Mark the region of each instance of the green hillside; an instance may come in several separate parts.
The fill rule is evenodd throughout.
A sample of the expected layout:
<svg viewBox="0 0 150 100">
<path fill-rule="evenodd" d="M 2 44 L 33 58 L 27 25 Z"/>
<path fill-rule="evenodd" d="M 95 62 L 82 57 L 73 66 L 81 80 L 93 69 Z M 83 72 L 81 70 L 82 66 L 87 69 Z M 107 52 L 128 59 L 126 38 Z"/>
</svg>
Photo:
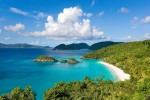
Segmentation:
<svg viewBox="0 0 150 100">
<path fill-rule="evenodd" d="M 100 42 L 92 44 L 89 48 L 89 49 L 93 50 L 97 50 L 103 48 L 103 47 L 107 47 L 113 45 L 122 43 L 124 42 L 120 42 L 106 41 L 102 41 L 104 42 Z"/>
<path fill-rule="evenodd" d="M 100 59 L 104 61 L 112 64 L 116 66 L 121 68 L 122 69 L 127 73 L 131 74 L 132 77 L 139 79 L 150 76 L 150 40 L 145 40 L 147 41 L 132 42 L 128 43 L 124 43 L 107 47 L 94 52 L 93 52 L 83 55 L 84 58 L 96 59 Z"/>
</svg>

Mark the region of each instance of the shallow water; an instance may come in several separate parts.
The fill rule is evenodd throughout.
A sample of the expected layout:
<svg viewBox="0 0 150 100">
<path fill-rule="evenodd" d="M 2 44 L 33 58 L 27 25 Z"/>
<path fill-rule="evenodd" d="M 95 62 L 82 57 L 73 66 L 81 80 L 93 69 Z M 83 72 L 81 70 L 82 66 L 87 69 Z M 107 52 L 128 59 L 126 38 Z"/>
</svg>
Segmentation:
<svg viewBox="0 0 150 100">
<path fill-rule="evenodd" d="M 68 82 L 74 80 L 81 81 L 87 76 L 93 79 L 97 76 L 104 75 L 105 79 L 105 80 L 109 79 L 114 81 L 116 79 L 114 77 L 107 68 L 103 65 L 99 64 L 99 60 L 84 60 L 80 59 L 83 54 L 90 52 L 89 50 L 63 50 L 65 51 L 57 50 L 53 50 L 45 48 L 41 49 L 0 49 L 0 94 L 7 93 L 11 91 L 14 88 L 19 86 L 19 87 L 23 88 L 27 86 L 31 86 L 33 91 L 35 91 L 37 95 L 37 100 L 42 100 L 43 92 L 49 88 L 54 86 L 54 84 L 61 81 L 65 81 Z M 53 57 L 59 60 L 63 59 L 74 58 L 78 60 L 83 63 L 76 64 L 72 64 L 58 63 L 60 62 L 54 63 L 40 63 L 32 62 L 32 60 L 43 54 L 48 55 Z"/>
</svg>

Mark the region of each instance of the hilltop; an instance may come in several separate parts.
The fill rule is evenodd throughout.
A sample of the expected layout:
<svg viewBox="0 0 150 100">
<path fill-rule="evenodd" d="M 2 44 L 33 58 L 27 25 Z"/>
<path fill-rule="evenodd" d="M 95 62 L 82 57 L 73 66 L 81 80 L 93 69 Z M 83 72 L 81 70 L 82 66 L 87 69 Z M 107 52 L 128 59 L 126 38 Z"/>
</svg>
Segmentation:
<svg viewBox="0 0 150 100">
<path fill-rule="evenodd" d="M 90 46 L 85 43 L 76 43 L 78 44 L 72 43 L 74 44 L 64 45 L 66 44 L 61 44 L 55 47 L 54 50 L 75 50 L 86 49 L 90 48 L 88 47 Z"/>
<path fill-rule="evenodd" d="M 105 42 L 100 42 L 92 44 L 89 48 L 89 49 L 93 50 L 97 50 L 102 48 L 105 47 L 117 44 L 123 43 L 124 42 L 119 42 L 107 41 L 103 41 Z"/>
<path fill-rule="evenodd" d="M 112 45 L 123 43 L 124 42 L 118 42 L 108 41 L 105 41 L 101 42 L 95 43 L 90 46 L 88 44 L 84 43 L 74 43 L 66 45 L 67 44 L 61 44 L 55 47 L 54 50 L 77 50 L 84 49 L 97 50 L 102 48 L 105 47 Z"/>
</svg>

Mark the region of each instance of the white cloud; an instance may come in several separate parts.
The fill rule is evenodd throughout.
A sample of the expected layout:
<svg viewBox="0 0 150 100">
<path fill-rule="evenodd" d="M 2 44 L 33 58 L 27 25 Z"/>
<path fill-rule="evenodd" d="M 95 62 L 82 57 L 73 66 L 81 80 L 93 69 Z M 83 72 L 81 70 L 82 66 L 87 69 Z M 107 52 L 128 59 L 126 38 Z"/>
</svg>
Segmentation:
<svg viewBox="0 0 150 100">
<path fill-rule="evenodd" d="M 98 16 L 103 16 L 105 12 L 103 11 L 102 11 L 98 13 Z"/>
<path fill-rule="evenodd" d="M 92 15 L 92 13 L 83 13 L 83 15 L 87 17 L 91 17 Z"/>
<path fill-rule="evenodd" d="M 128 8 L 123 7 L 119 9 L 119 12 L 124 13 L 128 13 L 129 12 Z"/>
<path fill-rule="evenodd" d="M 14 13 L 24 15 L 22 16 L 27 16 L 28 14 L 28 12 L 23 11 L 17 8 L 12 7 L 11 6 L 10 11 Z"/>
<path fill-rule="evenodd" d="M 69 8 L 64 8 L 63 13 L 62 11 L 59 15 L 58 13 L 58 23 L 63 23 L 69 21 L 67 22 L 71 21 L 69 22 L 74 22 L 78 20 L 80 16 L 82 16 L 83 11 L 79 8 L 77 7 L 71 7 Z M 50 20 L 51 21 L 54 19 L 50 16 L 47 18 L 49 18 L 48 21 Z"/>
<path fill-rule="evenodd" d="M 24 29 L 25 27 L 23 24 L 19 23 L 17 23 L 17 24 L 13 26 L 14 25 L 4 26 L 4 29 L 7 31 L 17 32 Z"/>
<path fill-rule="evenodd" d="M 11 37 L 5 37 L 4 40 L 5 40 L 8 41 L 6 40 L 11 40 Z"/>
<path fill-rule="evenodd" d="M 25 16 L 37 19 L 44 18 L 48 16 L 49 15 L 43 12 L 35 11 L 34 11 L 30 13 L 17 8 L 11 7 L 10 10 L 11 12 Z"/>
<path fill-rule="evenodd" d="M 148 16 L 146 17 L 140 21 L 144 22 L 142 23 L 150 23 L 150 16 Z"/>
<path fill-rule="evenodd" d="M 145 33 L 144 38 L 146 39 L 150 39 L 150 33 Z"/>
<path fill-rule="evenodd" d="M 95 0 L 92 0 L 91 6 L 92 8 L 95 4 Z"/>
<path fill-rule="evenodd" d="M 66 39 L 64 38 L 73 39 L 80 39 L 84 40 L 99 39 L 103 38 L 104 32 L 101 31 L 97 28 L 93 26 L 92 27 L 89 19 L 81 19 L 81 18 L 83 15 L 83 10 L 78 7 L 71 7 L 69 8 L 65 8 L 58 16 L 57 20 L 55 21 L 52 16 L 48 16 L 47 19 L 47 23 L 45 23 L 45 30 L 41 31 L 30 32 L 24 33 L 18 33 L 27 36 L 34 36 L 39 37 L 44 36 L 42 37 L 56 38 L 54 39 L 58 38 L 61 39 L 59 38 Z"/>
</svg>

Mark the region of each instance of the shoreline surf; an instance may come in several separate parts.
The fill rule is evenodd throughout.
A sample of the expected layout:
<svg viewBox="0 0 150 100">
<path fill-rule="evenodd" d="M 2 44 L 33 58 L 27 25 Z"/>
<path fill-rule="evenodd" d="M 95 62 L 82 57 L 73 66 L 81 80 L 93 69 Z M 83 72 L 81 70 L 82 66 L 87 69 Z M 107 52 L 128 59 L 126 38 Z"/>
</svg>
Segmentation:
<svg viewBox="0 0 150 100">
<path fill-rule="evenodd" d="M 124 72 L 124 71 L 117 67 L 111 64 L 101 61 L 98 63 L 105 65 L 111 72 L 115 77 L 116 79 L 116 81 L 124 81 L 130 79 L 130 75 Z"/>
</svg>

